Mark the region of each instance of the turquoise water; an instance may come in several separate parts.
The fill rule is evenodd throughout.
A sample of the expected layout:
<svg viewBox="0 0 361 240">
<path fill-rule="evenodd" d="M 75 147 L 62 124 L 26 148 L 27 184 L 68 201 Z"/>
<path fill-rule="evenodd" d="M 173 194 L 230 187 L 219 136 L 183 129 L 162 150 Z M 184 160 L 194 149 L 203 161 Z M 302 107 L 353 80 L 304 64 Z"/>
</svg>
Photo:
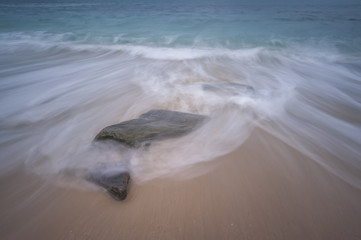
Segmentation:
<svg viewBox="0 0 361 240">
<path fill-rule="evenodd" d="M 360 45 L 360 5 L 354 5 L 308 4 L 304 5 L 280 4 L 257 4 L 217 1 L 201 4 L 196 1 L 188 1 L 179 3 L 175 1 L 136 2 L 130 1 L 72 1 L 68 3 L 49 3 L 4 3 L 0 5 L 2 13 L 0 27 L 3 37 L 11 33 L 14 39 L 29 38 L 59 42 L 126 45 L 137 44 L 151 46 L 183 47 L 187 46 L 196 47 L 224 47 L 234 49 L 244 47 L 267 46 L 286 46 L 290 43 L 319 43 L 323 41 L 341 45 L 347 43 L 356 48 Z"/>
<path fill-rule="evenodd" d="M 1 1 L 0 9 L 0 175 L 23 165 L 31 172 L 46 176 L 60 175 L 65 171 L 88 169 L 105 162 L 130 170 L 140 182 L 185 170 L 197 163 L 212 160 L 241 146 L 256 128 L 264 130 L 298 150 L 341 178 L 357 187 L 361 187 L 361 129 L 361 5 L 320 1 L 316 4 L 265 3 L 230 1 L 213 1 L 205 3 L 194 1 L 179 2 L 173 1 L 70 1 L 66 3 L 53 1 Z M 110 145 L 108 150 L 91 148 L 90 142 L 103 126 L 134 118 L 153 108 L 176 110 L 210 115 L 212 120 L 191 136 L 157 144 L 146 154 L 135 151 L 116 151 Z M 251 95 L 235 89 L 227 89 L 220 94 L 204 91 L 203 84 L 244 83 L 255 88 L 257 94 Z"/>
</svg>

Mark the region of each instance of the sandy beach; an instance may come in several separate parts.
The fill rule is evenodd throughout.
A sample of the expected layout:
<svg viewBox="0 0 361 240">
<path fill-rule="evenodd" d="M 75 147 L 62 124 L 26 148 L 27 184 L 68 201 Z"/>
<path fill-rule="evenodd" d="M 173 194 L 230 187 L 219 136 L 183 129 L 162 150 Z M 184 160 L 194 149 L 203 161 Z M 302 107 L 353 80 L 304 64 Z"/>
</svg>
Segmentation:
<svg viewBox="0 0 361 240">
<path fill-rule="evenodd" d="M 0 240 L 211 240 L 361 240 L 361 0 L 258 1 L 252 0 L 233 1 L 223 0 L 202 1 L 135 0 L 1 0 L 0 8 Z M 128 195 L 125 186 L 131 178 Z"/>
<path fill-rule="evenodd" d="M 1 193 L 0 205 L 2 213 L 0 235 L 4 239 L 276 239 L 361 239 L 361 192 L 328 172 L 311 160 L 265 132 L 257 129 L 240 148 L 207 164 L 199 164 L 196 168 L 212 167 L 209 172 L 201 176 L 187 180 L 159 179 L 140 184 L 133 182 L 127 199 L 123 202 L 117 202 L 101 191 L 70 189 L 59 187 L 53 184 L 50 179 L 46 182 L 34 176 L 25 175 L 22 170 L 2 178 L 0 187 Z"/>
</svg>

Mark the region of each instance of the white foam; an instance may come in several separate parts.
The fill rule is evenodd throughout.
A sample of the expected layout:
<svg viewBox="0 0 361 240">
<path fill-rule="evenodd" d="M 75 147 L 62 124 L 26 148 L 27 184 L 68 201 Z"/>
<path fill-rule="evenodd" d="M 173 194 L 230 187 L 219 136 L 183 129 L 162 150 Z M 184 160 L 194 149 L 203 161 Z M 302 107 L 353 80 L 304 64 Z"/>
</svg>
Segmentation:
<svg viewBox="0 0 361 240">
<path fill-rule="evenodd" d="M 96 52 L 100 51 L 117 52 L 123 52 L 131 55 L 150 59 L 161 60 L 190 60 L 202 58 L 221 57 L 226 57 L 239 59 L 242 58 L 251 58 L 257 56 L 264 48 L 259 47 L 231 50 L 220 47 L 216 48 L 184 47 L 175 48 L 173 47 L 162 47 L 138 45 L 110 44 L 86 44 L 87 36 L 81 38 L 76 41 L 67 41 L 67 39 L 73 35 L 73 33 L 51 34 L 41 31 L 34 32 L 30 35 L 22 32 L 0 34 L 0 45 L 2 45 L 2 51 L 6 52 L 10 51 L 14 51 L 18 49 L 38 49 L 44 51 L 54 49 L 59 49 L 83 51 L 92 51 Z M 123 36 L 119 35 L 114 37 L 113 42 L 117 42 Z M 173 40 L 175 36 L 171 36 L 166 38 L 168 42 Z"/>
<path fill-rule="evenodd" d="M 0 127 L 1 131 L 0 146 L 0 175 L 10 168 L 26 163 L 27 169 L 46 176 L 60 173 L 65 169 L 82 169 L 91 168 L 102 162 L 128 164 L 138 180 L 142 181 L 168 175 L 190 167 L 196 163 L 209 161 L 238 147 L 249 137 L 255 127 L 260 127 L 312 158 L 326 168 L 352 184 L 360 186 L 360 178 L 352 172 L 341 170 L 339 164 L 359 169 L 361 156 L 358 148 L 361 144 L 359 124 L 361 120 L 358 114 L 361 110 L 360 87 L 361 80 L 358 69 L 352 71 L 338 63 L 344 56 L 327 60 L 327 53 L 321 51 L 309 53 L 284 49 L 251 48 L 234 50 L 218 48 L 175 48 L 121 45 L 90 45 L 66 42 L 59 40 L 52 42 L 39 33 L 38 39 L 32 36 L 28 39 L 20 34 L 17 41 L 8 42 L 2 35 L 0 42 L 2 47 L 8 45 L 14 47 L 11 51 L 3 48 L 0 90 Z M 97 132 L 105 126 L 134 118 L 153 108 L 176 110 L 211 115 L 211 121 L 202 128 L 186 137 L 157 143 L 146 153 L 126 153 L 113 149 L 93 150 L 91 143 Z M 230 83 L 249 84 L 256 89 L 256 94 L 207 92 L 202 88 L 203 84 Z M 336 163 L 322 157 L 328 154 L 334 156 Z M 48 54 L 53 48 L 60 49 L 59 54 Z M 39 45 L 40 52 L 27 47 Z"/>
</svg>

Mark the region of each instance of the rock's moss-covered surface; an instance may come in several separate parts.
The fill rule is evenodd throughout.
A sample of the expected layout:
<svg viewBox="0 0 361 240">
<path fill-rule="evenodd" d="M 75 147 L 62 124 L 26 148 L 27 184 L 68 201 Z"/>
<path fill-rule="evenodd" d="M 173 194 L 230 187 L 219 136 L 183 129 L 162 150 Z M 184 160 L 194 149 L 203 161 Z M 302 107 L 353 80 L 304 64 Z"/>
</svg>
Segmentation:
<svg viewBox="0 0 361 240">
<path fill-rule="evenodd" d="M 103 140 L 114 140 L 133 148 L 137 148 L 148 145 L 153 141 L 182 136 L 194 130 L 202 124 L 208 117 L 203 115 L 194 114 L 167 110 L 152 110 L 143 114 L 139 118 L 119 123 L 119 124 L 112 125 L 105 128 L 100 131 L 94 139 L 98 141 Z"/>
</svg>

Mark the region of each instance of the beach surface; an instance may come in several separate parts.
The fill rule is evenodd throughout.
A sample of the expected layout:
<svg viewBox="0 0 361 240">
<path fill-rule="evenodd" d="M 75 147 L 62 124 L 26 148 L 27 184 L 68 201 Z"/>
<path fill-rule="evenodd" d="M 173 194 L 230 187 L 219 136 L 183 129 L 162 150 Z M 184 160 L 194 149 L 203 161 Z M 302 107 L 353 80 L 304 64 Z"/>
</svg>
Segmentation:
<svg viewBox="0 0 361 240">
<path fill-rule="evenodd" d="M 128 198 L 123 202 L 117 202 L 100 190 L 94 191 L 77 190 L 58 187 L 35 176 L 25 174 L 21 168 L 0 180 L 2 214 L 0 235 L 5 239 L 359 239 L 361 235 L 359 224 L 361 217 L 361 192 L 329 172 L 302 154 L 261 130 L 255 130 L 251 137 L 238 149 L 212 162 L 194 167 L 211 169 L 205 174 L 188 180 L 158 179 L 142 184 L 133 183 Z"/>
</svg>

